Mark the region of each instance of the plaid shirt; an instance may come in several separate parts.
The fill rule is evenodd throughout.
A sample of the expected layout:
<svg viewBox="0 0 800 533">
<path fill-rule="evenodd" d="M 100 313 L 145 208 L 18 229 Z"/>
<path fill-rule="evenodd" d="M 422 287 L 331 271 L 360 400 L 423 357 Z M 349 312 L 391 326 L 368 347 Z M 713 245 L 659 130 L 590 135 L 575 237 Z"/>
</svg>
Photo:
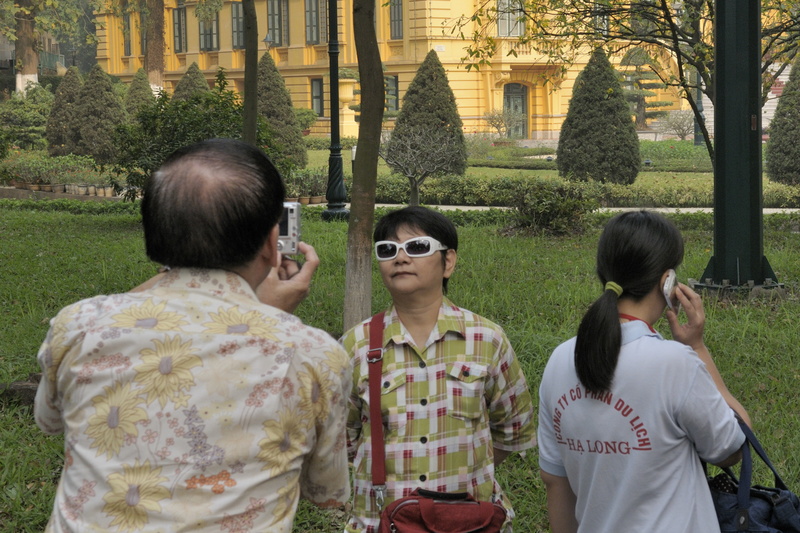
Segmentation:
<svg viewBox="0 0 800 533">
<path fill-rule="evenodd" d="M 383 334 L 382 407 L 386 456 L 387 494 L 385 506 L 419 487 L 442 492 L 469 492 L 477 499 L 486 501 L 503 497 L 494 475 L 493 448 L 519 452 L 535 445 L 535 429 L 531 396 L 511 345 L 499 326 L 469 311 L 457 307 L 445 298 L 436 325 L 424 347 L 417 347 L 392 306 L 386 311 Z M 371 480 L 371 456 L 368 379 L 369 319 L 345 333 L 341 341 L 345 349 L 353 358 L 353 383 L 348 421 L 348 452 L 355 469 L 353 515 L 346 527 L 346 532 L 377 532 L 379 516 Z M 505 499 L 510 518 L 513 512 Z"/>
</svg>

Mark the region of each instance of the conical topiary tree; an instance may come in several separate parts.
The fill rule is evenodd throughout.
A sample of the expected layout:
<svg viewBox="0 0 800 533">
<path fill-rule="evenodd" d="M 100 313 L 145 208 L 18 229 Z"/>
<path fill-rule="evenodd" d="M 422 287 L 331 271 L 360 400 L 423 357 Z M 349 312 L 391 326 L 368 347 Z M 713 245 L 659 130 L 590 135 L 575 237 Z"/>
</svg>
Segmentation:
<svg viewBox="0 0 800 533">
<path fill-rule="evenodd" d="M 655 101 L 646 99 L 659 95 L 656 91 L 664 89 L 666 86 L 655 71 L 657 65 L 648 52 L 642 47 L 634 47 L 627 52 L 620 63 L 620 69 L 619 74 L 622 78 L 623 92 L 626 100 L 631 105 L 637 130 L 648 130 L 648 120 L 657 119 L 667 116 L 668 112 L 662 108 L 673 105 L 672 101 Z"/>
<path fill-rule="evenodd" d="M 796 185 L 800 184 L 800 130 L 800 58 L 794 62 L 788 82 L 785 86 L 778 102 L 775 114 L 769 126 L 769 140 L 766 146 L 766 171 L 770 180 L 791 185 Z"/>
<path fill-rule="evenodd" d="M 381 155 L 394 172 L 402 174 L 410 181 L 410 205 L 419 205 L 419 188 L 428 176 L 445 173 L 463 175 L 467 165 L 467 154 L 461 121 L 453 92 L 449 85 L 447 76 L 436 52 L 431 50 L 420 66 L 402 101 L 402 107 L 398 115 L 393 132 Z"/>
<path fill-rule="evenodd" d="M 187 70 L 183 77 L 179 81 L 172 96 L 173 100 L 188 100 L 196 94 L 206 92 L 210 90 L 209 85 L 205 77 L 199 68 L 196 62 L 193 62 Z"/>
<path fill-rule="evenodd" d="M 601 48 L 596 48 L 585 68 L 576 79 L 567 115 L 562 126 L 557 151 L 557 164 L 560 175 L 569 179 L 630 184 L 636 179 L 641 166 L 638 137 L 628 104 L 625 98 L 617 77 L 605 53 Z"/>
<path fill-rule="evenodd" d="M 82 88 L 78 105 L 79 118 L 81 123 L 80 132 L 80 138 L 77 145 L 77 152 L 83 155 L 90 155 L 99 163 L 103 164 L 113 162 L 116 152 L 114 137 L 115 131 L 118 125 L 124 122 L 125 115 L 121 100 L 114 92 L 110 78 L 99 65 L 95 65 L 90 72 Z"/>
<path fill-rule="evenodd" d="M 124 104 L 129 120 L 135 120 L 140 109 L 154 103 L 155 99 L 146 71 L 140 68 L 135 75 L 131 84 L 128 89 Z"/>
<path fill-rule="evenodd" d="M 48 144 L 48 151 L 51 156 L 58 156 L 65 155 L 75 152 L 79 137 L 81 120 L 78 113 L 78 104 L 83 83 L 78 67 L 73 66 L 69 68 L 55 93 L 54 103 L 46 125 L 46 137 Z"/>
<path fill-rule="evenodd" d="M 288 157 L 297 168 L 304 168 L 307 163 L 307 152 L 301 129 L 294 112 L 291 97 L 285 86 L 284 80 L 278 71 L 270 54 L 265 52 L 258 64 L 258 112 L 260 116 L 264 117 L 275 135 L 275 141 L 281 145 L 283 153 Z"/>
</svg>

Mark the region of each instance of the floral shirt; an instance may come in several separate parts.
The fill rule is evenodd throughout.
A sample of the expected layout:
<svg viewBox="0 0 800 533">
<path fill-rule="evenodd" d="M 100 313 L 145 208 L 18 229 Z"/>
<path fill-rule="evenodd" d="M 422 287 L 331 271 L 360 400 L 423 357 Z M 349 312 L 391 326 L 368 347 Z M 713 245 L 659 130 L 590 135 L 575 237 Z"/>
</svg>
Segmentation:
<svg viewBox="0 0 800 533">
<path fill-rule="evenodd" d="M 487 501 L 504 497 L 494 475 L 493 448 L 519 452 L 535 445 L 535 429 L 531 396 L 513 350 L 501 328 L 484 318 L 454 305 L 445 298 L 440 310 L 438 321 L 425 345 L 418 348 L 392 308 L 387 311 L 384 320 L 381 404 L 383 415 L 387 484 L 386 505 L 419 487 L 440 492 L 469 492 L 477 499 Z M 347 532 L 377 533 L 379 514 L 372 488 L 368 381 L 369 319 L 345 334 L 341 341 L 353 360 L 353 385 L 348 422 L 348 451 L 355 468 L 353 515 L 346 527 Z M 513 511 L 504 499 L 509 515 L 513 518 Z"/>
<path fill-rule="evenodd" d="M 324 332 L 302 324 L 296 317 L 259 302 L 250 286 L 236 274 L 220 271 L 174 269 L 153 287 L 143 292 L 94 297 L 64 308 L 54 319 L 38 357 L 44 374 L 36 396 L 35 415 L 38 424 L 47 434 L 65 433 L 65 462 L 47 531 L 111 531 L 290 532 L 300 496 L 320 506 L 342 506 L 350 497 L 345 431 L 347 400 L 351 383 L 349 360 L 339 345 Z"/>
</svg>

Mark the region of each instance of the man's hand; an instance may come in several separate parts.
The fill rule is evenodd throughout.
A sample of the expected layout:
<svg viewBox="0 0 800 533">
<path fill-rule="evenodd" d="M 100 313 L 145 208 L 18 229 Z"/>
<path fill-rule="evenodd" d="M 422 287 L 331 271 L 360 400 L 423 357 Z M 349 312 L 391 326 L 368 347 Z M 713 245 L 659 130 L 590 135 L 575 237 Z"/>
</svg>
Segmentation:
<svg viewBox="0 0 800 533">
<path fill-rule="evenodd" d="M 704 346 L 703 335 L 705 320 L 705 314 L 701 297 L 687 285 L 681 283 L 675 288 L 675 293 L 687 316 L 687 322 L 684 324 L 680 324 L 676 312 L 670 309 L 666 310 L 666 315 L 672 334 L 673 338 L 677 341 L 689 346 L 697 351 Z"/>
<path fill-rule="evenodd" d="M 281 256 L 281 265 L 277 268 L 272 268 L 268 276 L 256 289 L 256 293 L 260 301 L 289 313 L 293 312 L 309 293 L 313 275 L 319 265 L 319 259 L 313 247 L 303 242 L 299 242 L 299 250 L 306 260 L 301 267 L 296 260 Z"/>
</svg>

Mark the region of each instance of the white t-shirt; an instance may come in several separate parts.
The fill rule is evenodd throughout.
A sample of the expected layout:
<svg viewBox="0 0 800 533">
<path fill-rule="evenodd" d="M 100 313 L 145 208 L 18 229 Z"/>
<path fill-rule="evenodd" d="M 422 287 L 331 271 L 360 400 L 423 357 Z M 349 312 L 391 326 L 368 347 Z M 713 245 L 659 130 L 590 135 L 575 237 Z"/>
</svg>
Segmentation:
<svg viewBox="0 0 800 533">
<path fill-rule="evenodd" d="M 578 380 L 574 365 L 575 337 L 555 349 L 544 371 L 540 388 L 538 443 L 541 469 L 550 474 L 567 478 L 577 498 L 576 515 L 581 533 L 667 532 L 698 533 L 719 532 L 719 527 L 700 459 L 714 464 L 728 457 L 743 445 L 744 438 L 732 411 L 719 393 L 703 363 L 689 347 L 674 341 L 666 341 L 640 320 L 622 324 L 622 346 L 610 392 L 597 396 L 588 394 Z"/>
</svg>

